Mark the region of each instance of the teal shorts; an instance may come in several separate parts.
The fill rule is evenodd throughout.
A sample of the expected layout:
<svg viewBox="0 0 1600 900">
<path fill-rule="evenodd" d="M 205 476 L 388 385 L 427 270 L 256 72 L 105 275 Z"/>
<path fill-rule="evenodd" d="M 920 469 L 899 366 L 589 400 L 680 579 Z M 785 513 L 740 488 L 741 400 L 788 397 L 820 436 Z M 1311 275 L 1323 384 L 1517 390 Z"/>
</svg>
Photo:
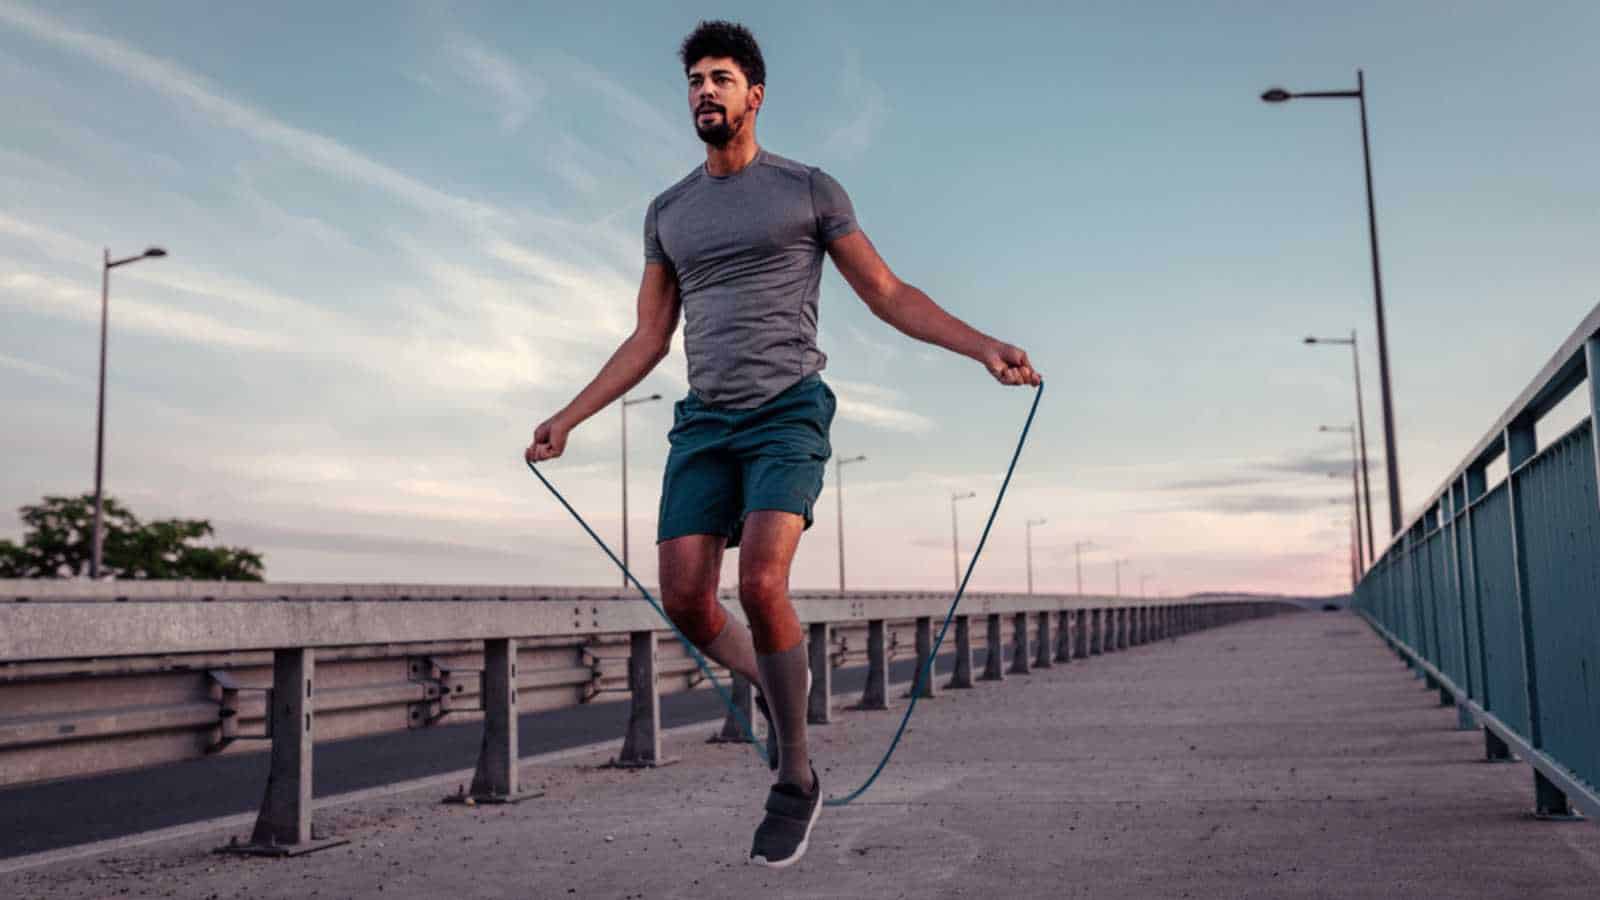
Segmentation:
<svg viewBox="0 0 1600 900">
<path fill-rule="evenodd" d="M 729 547 L 738 547 L 746 514 L 763 509 L 788 511 L 802 516 L 807 530 L 813 523 L 813 507 L 823 487 L 826 464 L 831 455 L 829 431 L 838 404 L 834 392 L 813 372 L 757 408 L 744 410 L 716 407 L 701 402 L 692 391 L 675 405 L 659 513 L 657 542 L 690 534 L 726 535 Z"/>
</svg>

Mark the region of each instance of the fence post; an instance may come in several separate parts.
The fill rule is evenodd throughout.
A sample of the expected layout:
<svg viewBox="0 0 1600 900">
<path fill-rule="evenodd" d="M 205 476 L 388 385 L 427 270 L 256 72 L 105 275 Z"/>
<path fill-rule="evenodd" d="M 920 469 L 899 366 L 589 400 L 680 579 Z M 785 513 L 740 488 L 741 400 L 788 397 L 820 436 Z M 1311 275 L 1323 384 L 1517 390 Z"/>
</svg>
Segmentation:
<svg viewBox="0 0 1600 900">
<path fill-rule="evenodd" d="M 1052 668 L 1055 652 L 1054 643 L 1051 637 L 1051 613 L 1047 611 L 1037 613 L 1038 631 L 1036 657 L 1034 661 L 1035 668 Z"/>
<path fill-rule="evenodd" d="M 758 726 L 753 699 L 755 691 L 752 684 L 745 676 L 733 671 L 730 675 L 730 692 L 734 706 L 744 717 L 754 732 Z M 751 740 L 745 733 L 733 711 L 731 710 L 725 715 L 720 731 L 708 738 L 708 743 L 744 743 Z"/>
<path fill-rule="evenodd" d="M 1537 448 L 1534 422 L 1526 417 L 1512 420 L 1505 430 L 1505 444 L 1508 467 L 1507 485 L 1511 515 L 1511 540 L 1514 564 L 1515 596 L 1521 629 L 1529 721 L 1529 742 L 1536 751 L 1543 747 L 1534 635 L 1536 629 L 1527 588 L 1527 567 L 1522 533 L 1524 528 L 1517 469 L 1535 455 Z M 1560 818 L 1570 814 L 1570 806 L 1564 793 L 1541 774 L 1536 773 L 1536 814 L 1541 817 Z"/>
<path fill-rule="evenodd" d="M 866 681 L 861 700 L 854 708 L 860 710 L 888 710 L 889 670 L 885 620 L 872 618 L 868 623 L 868 668 Z"/>
<path fill-rule="evenodd" d="M 918 617 L 915 621 L 916 673 L 913 677 L 912 686 L 905 695 L 909 698 L 914 690 L 919 698 L 930 698 L 936 696 L 935 680 L 936 674 L 936 664 L 932 659 L 932 628 L 931 617 Z"/>
<path fill-rule="evenodd" d="M 832 700 L 831 679 L 832 669 L 829 656 L 830 642 L 830 625 L 824 622 L 810 624 L 808 650 L 811 679 L 807 716 L 808 724 L 831 724 Z"/>
<path fill-rule="evenodd" d="M 660 739 L 660 701 L 657 681 L 656 634 L 652 631 L 635 631 L 630 634 L 630 654 L 628 664 L 628 679 L 630 691 L 630 705 L 623 746 L 619 755 L 610 762 L 612 766 L 622 768 L 638 768 L 659 766 L 668 762 L 662 758 Z"/>
<path fill-rule="evenodd" d="M 542 792 L 524 792 L 520 790 L 516 665 L 517 652 L 515 639 L 485 639 L 480 691 L 483 714 L 483 735 L 476 769 L 469 791 L 445 799 L 451 802 L 474 804 L 491 803 L 510 803 L 542 795 Z"/>
<path fill-rule="evenodd" d="M 271 744 L 267 784 L 249 844 L 239 844 L 236 838 L 219 851 L 246 855 L 295 856 L 348 842 L 340 839 L 318 839 L 313 830 L 313 695 L 315 652 L 311 647 L 274 650 L 273 679 L 267 715 Z"/>
<path fill-rule="evenodd" d="M 1056 660 L 1064 663 L 1071 662 L 1073 658 L 1073 619 L 1074 613 L 1070 610 L 1061 610 L 1058 618 L 1057 633 Z"/>
<path fill-rule="evenodd" d="M 952 676 L 946 686 L 955 689 L 969 689 L 974 687 L 973 676 L 973 654 L 971 644 L 969 616 L 961 615 L 955 618 L 956 658 Z"/>
<path fill-rule="evenodd" d="M 1010 674 L 1028 674 L 1030 670 L 1028 629 L 1027 614 L 1023 612 L 1017 612 L 1013 618 L 1014 643 L 1012 664 L 1010 670 Z"/>
<path fill-rule="evenodd" d="M 1003 662 L 1004 654 L 1004 642 L 1002 632 L 1002 623 L 1000 614 L 992 613 L 987 616 L 986 631 L 986 656 L 985 671 L 979 680 L 988 681 L 1004 681 L 1005 671 Z"/>
</svg>

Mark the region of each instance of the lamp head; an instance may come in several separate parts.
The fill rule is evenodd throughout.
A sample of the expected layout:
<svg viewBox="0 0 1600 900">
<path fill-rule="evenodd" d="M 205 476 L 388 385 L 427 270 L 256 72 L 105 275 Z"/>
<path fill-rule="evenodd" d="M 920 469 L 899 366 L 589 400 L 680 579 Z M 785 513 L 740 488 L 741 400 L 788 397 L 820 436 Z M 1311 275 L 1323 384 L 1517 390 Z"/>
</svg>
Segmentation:
<svg viewBox="0 0 1600 900">
<path fill-rule="evenodd" d="M 1272 87 L 1262 93 L 1261 98 L 1264 102 L 1273 103 L 1280 103 L 1288 101 L 1292 96 L 1287 90 L 1280 87 Z"/>
<path fill-rule="evenodd" d="M 159 258 L 167 256 L 167 251 L 159 247 L 151 247 L 144 251 L 143 256 L 147 258 Z"/>
</svg>

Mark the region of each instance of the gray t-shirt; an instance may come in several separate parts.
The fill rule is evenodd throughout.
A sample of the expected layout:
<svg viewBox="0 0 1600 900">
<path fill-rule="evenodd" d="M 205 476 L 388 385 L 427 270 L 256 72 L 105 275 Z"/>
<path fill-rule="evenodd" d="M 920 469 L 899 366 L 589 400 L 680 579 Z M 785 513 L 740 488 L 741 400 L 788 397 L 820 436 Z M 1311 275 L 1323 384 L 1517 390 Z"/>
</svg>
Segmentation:
<svg viewBox="0 0 1600 900">
<path fill-rule="evenodd" d="M 734 409 L 752 409 L 825 366 L 826 357 L 817 346 L 818 296 L 826 244 L 859 228 L 844 188 L 820 170 L 761 150 L 747 167 L 727 177 L 710 176 L 703 165 L 653 200 L 644 220 L 645 261 L 664 264 L 675 273 L 681 295 L 689 385 L 701 403 Z"/>
</svg>

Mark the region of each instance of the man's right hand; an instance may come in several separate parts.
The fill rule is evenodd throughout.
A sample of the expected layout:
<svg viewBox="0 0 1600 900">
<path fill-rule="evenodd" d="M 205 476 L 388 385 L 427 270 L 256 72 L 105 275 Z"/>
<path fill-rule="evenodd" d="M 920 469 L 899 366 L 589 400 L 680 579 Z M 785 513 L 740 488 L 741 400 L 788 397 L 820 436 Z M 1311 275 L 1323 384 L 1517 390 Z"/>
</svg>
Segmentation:
<svg viewBox="0 0 1600 900">
<path fill-rule="evenodd" d="M 552 416 L 536 428 L 532 442 L 525 451 L 525 459 L 532 464 L 561 456 L 564 451 L 570 429 L 558 416 Z"/>
</svg>

